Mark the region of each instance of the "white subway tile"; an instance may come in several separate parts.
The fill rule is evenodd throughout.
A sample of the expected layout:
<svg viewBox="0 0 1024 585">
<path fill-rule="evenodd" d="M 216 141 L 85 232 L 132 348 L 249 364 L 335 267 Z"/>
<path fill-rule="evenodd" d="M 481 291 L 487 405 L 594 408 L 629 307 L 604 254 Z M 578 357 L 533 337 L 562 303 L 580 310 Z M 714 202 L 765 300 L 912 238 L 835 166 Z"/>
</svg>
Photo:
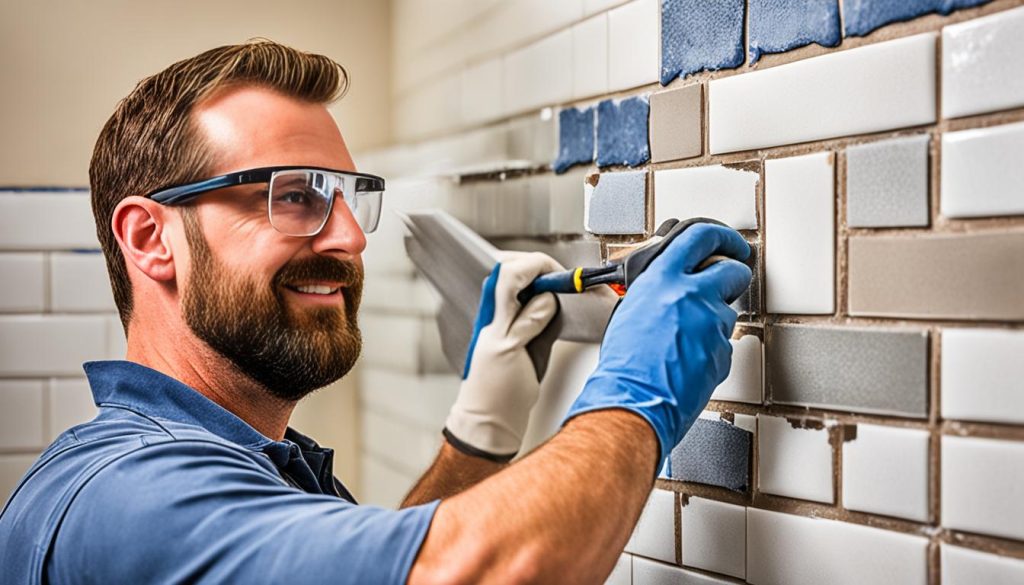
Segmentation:
<svg viewBox="0 0 1024 585">
<path fill-rule="evenodd" d="M 842 491 L 844 507 L 851 510 L 881 514 L 925 522 L 929 519 L 928 483 L 929 479 L 929 432 L 925 430 L 907 429 L 867 424 L 858 424 L 856 439 L 842 443 L 843 471 Z"/>
<path fill-rule="evenodd" d="M 581 234 L 584 230 L 584 182 L 589 171 L 585 168 L 580 168 L 561 175 L 552 175 L 549 180 L 550 218 L 550 229 L 553 234 Z"/>
<path fill-rule="evenodd" d="M 1024 443 L 1011 441 L 968 437 L 943 436 L 941 459 L 941 517 L 943 527 L 1003 537 L 1024 540 L 1024 498 L 1020 497 L 1020 486 L 1024 484 Z"/>
<path fill-rule="evenodd" d="M 507 114 L 514 114 L 548 105 L 569 101 L 572 96 L 573 66 L 572 61 L 572 30 L 566 29 L 536 42 L 505 56 L 503 68 L 504 82 L 503 86 L 505 110 Z"/>
<path fill-rule="evenodd" d="M 944 27 L 942 41 L 942 100 L 943 116 L 949 118 L 989 112 L 1024 105 L 1024 62 L 1019 58 L 1024 52 L 1024 8 L 1018 8 Z"/>
<path fill-rule="evenodd" d="M 1024 214 L 1024 174 L 1019 166 L 1024 150 L 1024 122 L 991 127 L 944 133 L 942 138 L 940 210 L 944 216 L 953 218 Z"/>
<path fill-rule="evenodd" d="M 99 249 L 95 223 L 91 210 L 89 194 L 85 192 L 0 192 L 0 249 L 11 250 L 41 250 L 86 248 Z"/>
<path fill-rule="evenodd" d="M 51 276 L 50 281 L 51 309 L 57 312 L 116 311 L 104 256 L 97 253 L 53 253 L 50 259 Z"/>
<path fill-rule="evenodd" d="M 747 582 L 756 585 L 865 585 L 925 585 L 927 581 L 927 538 L 842 522 L 785 514 L 752 508 L 747 509 Z"/>
<path fill-rule="evenodd" d="M 699 573 L 685 570 L 678 567 L 639 557 L 633 557 L 633 585 L 730 585 L 735 582 L 730 580 L 720 579 Z"/>
<path fill-rule="evenodd" d="M 609 65 L 608 42 L 608 14 L 600 14 L 573 26 L 572 31 L 573 55 L 573 85 L 572 98 L 577 99 L 608 93 L 608 71 Z"/>
<path fill-rule="evenodd" d="M 83 362 L 93 359 L 102 359 L 106 358 L 108 338 L 106 322 L 104 316 L 22 316 L 2 315 L 0 319 L 0 375 L 21 376 L 81 375 Z"/>
<path fill-rule="evenodd" d="M 367 274 L 364 280 L 363 296 L 360 308 L 364 311 L 382 312 L 411 315 L 435 315 L 440 305 L 440 297 L 425 278 L 398 274 Z"/>
<path fill-rule="evenodd" d="M 786 418 L 758 415 L 758 486 L 760 491 L 778 495 L 826 503 L 833 503 L 833 491 L 832 450 L 827 429 L 794 428 Z"/>
<path fill-rule="evenodd" d="M 675 496 L 673 492 L 658 489 L 654 489 L 651 493 L 631 538 L 624 551 L 670 563 L 676 563 Z"/>
<path fill-rule="evenodd" d="M 461 80 L 462 94 L 462 122 L 466 124 L 475 124 L 495 119 L 501 116 L 504 111 L 502 101 L 503 97 L 502 82 L 502 61 L 500 57 L 467 66 L 463 71 Z"/>
<path fill-rule="evenodd" d="M 834 247 L 834 159 L 831 152 L 822 152 L 798 157 L 766 160 L 765 165 L 765 277 L 767 311 L 771 313 L 830 314 L 835 310 Z"/>
<path fill-rule="evenodd" d="M 756 189 L 759 178 L 759 173 L 717 165 L 713 166 L 655 171 L 655 226 L 670 218 L 685 219 L 693 217 L 706 217 L 719 220 L 736 229 L 757 229 L 756 202 Z"/>
<path fill-rule="evenodd" d="M 617 6 L 625 2 L 627 0 L 583 0 L 584 12 L 587 15 L 595 14 Z"/>
<path fill-rule="evenodd" d="M 44 396 L 42 380 L 0 380 L 0 449 L 13 449 L 42 448 L 45 443 L 43 428 Z"/>
<path fill-rule="evenodd" d="M 713 80 L 709 83 L 709 115 L 710 149 L 713 154 L 761 148 L 926 124 L 936 120 L 935 101 L 935 33 L 927 33 L 820 56 L 750 73 Z"/>
<path fill-rule="evenodd" d="M 756 434 L 757 422 L 757 417 L 754 415 L 749 415 L 737 413 L 733 414 L 734 420 L 733 424 L 753 434 Z"/>
<path fill-rule="evenodd" d="M 684 566 L 706 570 L 743 579 L 746 574 L 746 507 L 691 496 L 688 503 L 683 505 L 681 514 L 682 562 Z"/>
<path fill-rule="evenodd" d="M 441 445 L 442 437 L 440 427 L 431 431 L 409 424 L 404 421 L 364 411 L 360 420 L 361 426 L 360 430 L 362 450 L 390 462 L 395 466 L 411 474 L 418 475 L 423 473 L 435 458 Z"/>
<path fill-rule="evenodd" d="M 0 455 L 0 502 L 5 504 L 11 494 L 21 479 L 38 457 L 38 455 L 22 455 Z"/>
<path fill-rule="evenodd" d="M 43 253 L 1 253 L 0 258 L 0 311 L 9 312 L 42 312 L 45 308 L 46 293 L 45 288 L 45 258 Z"/>
<path fill-rule="evenodd" d="M 106 332 L 107 342 L 105 359 L 118 360 L 124 360 L 127 353 L 127 343 L 123 326 L 121 320 L 117 314 L 105 316 Z"/>
<path fill-rule="evenodd" d="M 559 340 L 553 345 L 547 373 L 542 382 L 539 400 L 531 412 L 529 423 L 523 439 L 522 453 L 527 453 L 549 439 L 561 429 L 566 414 L 578 396 L 590 375 L 596 367 L 600 351 L 600 343 L 584 343 Z"/>
<path fill-rule="evenodd" d="M 395 418 L 399 418 L 426 428 L 442 428 L 448 412 L 456 397 L 461 381 L 459 375 L 411 375 L 384 368 L 363 366 L 360 371 L 360 399 L 362 408 Z"/>
<path fill-rule="evenodd" d="M 603 585 L 632 585 L 632 556 L 627 554 L 621 554 L 617 560 L 612 572 Z"/>
<path fill-rule="evenodd" d="M 941 382 L 941 412 L 943 418 L 972 421 L 984 421 L 1000 423 L 1024 423 L 1024 360 L 1024 331 L 996 329 L 961 329 L 947 328 L 942 331 Z"/>
<path fill-rule="evenodd" d="M 634 0 L 609 12 L 609 41 L 608 45 L 609 65 L 609 91 L 617 91 L 653 83 L 659 81 L 660 17 L 660 2 L 656 0 Z"/>
<path fill-rule="evenodd" d="M 397 469 L 381 459 L 363 452 L 360 457 L 361 469 L 361 492 L 358 496 L 361 504 L 379 506 L 391 509 L 397 509 L 399 505 L 416 481 L 416 476 Z"/>
<path fill-rule="evenodd" d="M 763 345 L 760 339 L 753 335 L 746 335 L 738 339 L 731 340 L 733 351 L 731 367 L 728 377 L 715 390 L 711 398 L 718 400 L 758 404 L 762 403 L 763 363 Z"/>
<path fill-rule="evenodd" d="M 66 430 L 72 427 L 92 420 L 97 413 L 89 383 L 85 378 L 55 378 L 50 380 L 49 387 L 49 440 L 53 440 Z"/>
<path fill-rule="evenodd" d="M 1024 582 L 1024 560 L 1017 559 L 946 544 L 941 544 L 941 572 L 943 585 L 1019 585 Z"/>
</svg>

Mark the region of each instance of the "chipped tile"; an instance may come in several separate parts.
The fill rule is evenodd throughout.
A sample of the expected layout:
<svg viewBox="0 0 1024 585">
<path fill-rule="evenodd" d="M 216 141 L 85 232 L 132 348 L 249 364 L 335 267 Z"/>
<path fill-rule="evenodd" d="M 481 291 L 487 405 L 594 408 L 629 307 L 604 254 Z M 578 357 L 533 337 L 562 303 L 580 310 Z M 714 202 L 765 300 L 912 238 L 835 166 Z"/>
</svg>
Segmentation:
<svg viewBox="0 0 1024 585">
<path fill-rule="evenodd" d="M 744 42 L 745 0 L 717 0 L 713 3 L 702 0 L 662 0 L 662 28 L 661 83 L 666 86 L 675 78 L 706 70 L 715 70 L 738 67 L 744 63 L 743 46 Z"/>
<path fill-rule="evenodd" d="M 649 160 L 650 152 L 648 141 L 649 101 L 647 96 L 638 96 L 621 100 L 604 100 L 598 105 L 597 122 L 597 164 L 602 167 L 616 165 L 637 166 Z"/>
<path fill-rule="evenodd" d="M 659 0 L 635 0 L 608 12 L 608 75 L 609 91 L 619 91 L 653 83 L 658 80 L 658 22 Z"/>
<path fill-rule="evenodd" d="M 847 224 L 851 227 L 894 227 L 925 226 L 929 225 L 929 149 L 930 137 L 926 135 L 916 135 L 849 147 L 846 152 L 847 200 Z"/>
<path fill-rule="evenodd" d="M 901 0 L 897 2 L 890 0 L 844 0 L 843 4 L 845 36 L 863 36 L 887 24 L 910 20 L 923 15 L 936 12 L 946 15 L 955 10 L 985 4 L 991 0 Z"/>
<path fill-rule="evenodd" d="M 758 487 L 760 491 L 777 495 L 833 504 L 833 484 L 832 461 L 833 453 L 827 428 L 794 428 L 787 418 L 758 415 Z"/>
<path fill-rule="evenodd" d="M 589 164 L 594 161 L 595 147 L 596 110 L 593 106 L 586 108 L 574 108 L 564 109 L 559 112 L 559 139 L 558 156 L 553 165 L 555 173 L 564 173 L 575 164 Z"/>
<path fill-rule="evenodd" d="M 748 73 L 709 81 L 709 141 L 712 154 L 741 151 L 893 129 L 929 123 L 936 120 L 936 34 L 928 33 L 833 53 Z"/>
<path fill-rule="evenodd" d="M 942 543 L 941 548 L 941 572 L 943 585 L 1018 585 L 1024 582 L 1024 560 L 997 555 Z"/>
<path fill-rule="evenodd" d="M 990 112 L 1024 105 L 1024 61 L 1020 57 L 1024 52 L 1024 8 L 1017 8 L 945 27 L 942 34 L 942 116 L 949 118 Z"/>
<path fill-rule="evenodd" d="M 1001 537 L 1024 540 L 1024 500 L 1020 496 L 1020 487 L 1024 482 L 1024 442 L 968 437 L 943 436 L 941 440 L 941 518 L 943 527 Z"/>
<path fill-rule="evenodd" d="M 736 491 L 745 491 L 749 483 L 749 467 L 751 444 L 751 433 L 726 422 L 697 418 L 680 443 L 673 449 L 670 459 L 670 477 L 674 479 L 723 487 Z"/>
<path fill-rule="evenodd" d="M 646 229 L 646 201 L 647 171 L 634 171 L 630 172 L 591 174 L 587 179 L 585 186 L 585 231 L 597 234 L 643 234 Z"/>
<path fill-rule="evenodd" d="M 924 418 L 928 412 L 928 335 L 926 330 L 907 329 L 789 325 L 774 325 L 767 328 L 766 353 L 766 374 L 767 386 L 772 402 L 869 413 Z"/>
<path fill-rule="evenodd" d="M 676 562 L 675 543 L 675 497 L 674 492 L 658 489 L 654 489 L 651 493 L 632 535 L 625 548 L 627 552 L 672 563 Z"/>
<path fill-rule="evenodd" d="M 964 218 L 1006 215 L 1024 215 L 1024 191 L 1022 191 L 1021 154 L 1024 150 L 1024 122 L 991 127 L 944 133 L 942 138 L 940 210 L 945 217 Z"/>
<path fill-rule="evenodd" d="M 790 0 L 749 0 L 749 51 L 750 63 L 756 63 L 762 54 L 779 53 L 814 43 L 827 47 L 836 47 L 841 41 L 839 6 L 838 0 L 805 0 L 801 2 L 794 2 Z"/>
<path fill-rule="evenodd" d="M 947 328 L 942 331 L 941 382 L 941 416 L 946 419 L 1016 424 L 1024 424 L 1024 362 L 1020 359 L 1024 354 L 1024 331 L 999 329 L 959 329 Z"/>
<path fill-rule="evenodd" d="M 847 509 L 903 518 L 927 523 L 929 517 L 929 449 L 930 435 L 927 430 L 899 428 L 872 424 L 857 424 L 856 438 L 842 444 L 842 492 L 843 506 Z"/>
<path fill-rule="evenodd" d="M 609 93 L 608 71 L 608 13 L 603 13 L 572 26 L 573 58 L 573 98 L 577 99 Z"/>
<path fill-rule="evenodd" d="M 717 166 L 697 167 L 654 171 L 655 226 L 670 218 L 683 219 L 697 217 L 705 217 L 721 221 L 736 229 L 757 229 L 756 191 L 759 180 L 759 172 Z"/>
<path fill-rule="evenodd" d="M 700 573 L 688 571 L 675 566 L 668 565 L 638 557 L 633 558 L 633 585 L 732 585 L 732 581 L 716 578 Z"/>
<path fill-rule="evenodd" d="M 710 399 L 717 400 L 758 404 L 762 403 L 762 374 L 763 370 L 762 359 L 763 349 L 761 340 L 756 335 L 746 335 L 738 339 L 730 340 L 733 347 L 731 367 L 728 377 L 715 389 Z"/>
<path fill-rule="evenodd" d="M 702 102 L 703 86 L 698 83 L 679 88 L 655 93 L 650 96 L 650 145 L 652 162 L 661 162 L 696 157 L 702 154 L 703 129 L 702 120 Z"/>
<path fill-rule="evenodd" d="M 942 234 L 917 236 L 851 237 L 848 244 L 849 282 L 849 313 L 858 316 L 886 316 L 910 318 L 930 318 L 1010 320 L 1024 320 L 1024 303 L 1021 296 L 1024 284 L 1024 231 L 1000 233 Z"/>
<path fill-rule="evenodd" d="M 746 572 L 746 507 L 691 496 L 687 503 L 683 503 L 681 513 L 682 565 L 744 579 Z"/>
</svg>

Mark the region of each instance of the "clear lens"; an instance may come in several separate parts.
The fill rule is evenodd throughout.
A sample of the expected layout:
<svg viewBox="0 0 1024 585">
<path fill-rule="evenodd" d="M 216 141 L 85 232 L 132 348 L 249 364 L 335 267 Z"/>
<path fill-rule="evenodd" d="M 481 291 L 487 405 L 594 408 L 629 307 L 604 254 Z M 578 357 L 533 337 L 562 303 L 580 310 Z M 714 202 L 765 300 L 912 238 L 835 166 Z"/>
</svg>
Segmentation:
<svg viewBox="0 0 1024 585">
<path fill-rule="evenodd" d="M 351 175 L 311 170 L 278 171 L 272 177 L 269 189 L 269 211 L 271 226 L 285 234 L 295 236 L 309 236 L 318 233 L 325 224 L 331 209 L 331 200 L 336 192 L 335 206 L 343 202 L 348 208 L 356 222 L 365 233 L 373 232 L 379 222 L 382 192 L 365 190 L 367 181 Z"/>
</svg>

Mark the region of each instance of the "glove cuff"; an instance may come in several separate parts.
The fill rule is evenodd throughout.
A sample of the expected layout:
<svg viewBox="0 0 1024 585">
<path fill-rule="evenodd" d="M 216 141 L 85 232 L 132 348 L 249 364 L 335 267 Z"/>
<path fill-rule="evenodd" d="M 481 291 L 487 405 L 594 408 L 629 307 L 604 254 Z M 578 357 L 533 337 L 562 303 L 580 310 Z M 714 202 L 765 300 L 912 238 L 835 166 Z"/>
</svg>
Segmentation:
<svg viewBox="0 0 1024 585">
<path fill-rule="evenodd" d="M 518 451 L 507 455 L 494 454 L 477 448 L 463 441 L 457 437 L 446 427 L 443 430 L 443 435 L 448 443 L 454 448 L 464 454 L 470 456 L 484 459 L 496 463 L 508 463 L 517 455 Z"/>
</svg>

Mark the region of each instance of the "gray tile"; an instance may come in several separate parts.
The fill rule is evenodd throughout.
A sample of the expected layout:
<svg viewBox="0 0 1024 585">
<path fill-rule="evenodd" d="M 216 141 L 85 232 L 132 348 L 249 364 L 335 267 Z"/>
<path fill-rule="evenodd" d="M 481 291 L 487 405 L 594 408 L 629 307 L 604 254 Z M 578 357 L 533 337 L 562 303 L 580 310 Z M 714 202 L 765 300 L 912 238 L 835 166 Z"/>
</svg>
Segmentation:
<svg viewBox="0 0 1024 585">
<path fill-rule="evenodd" d="M 850 227 L 884 227 L 927 226 L 929 222 L 928 203 L 929 172 L 928 155 L 930 137 L 926 135 L 917 135 L 850 147 L 847 151 L 847 222 Z"/>
<path fill-rule="evenodd" d="M 681 88 L 655 93 L 650 96 L 650 141 L 652 162 L 659 162 L 682 159 L 700 156 L 702 152 L 702 84 L 694 84 Z"/>
<path fill-rule="evenodd" d="M 608 235 L 619 234 L 643 234 L 646 230 L 647 171 L 634 171 L 632 172 L 596 173 L 588 176 L 585 186 L 585 229 L 591 233 Z"/>
<path fill-rule="evenodd" d="M 737 491 L 745 491 L 749 485 L 750 455 L 753 434 L 726 422 L 698 418 L 682 440 L 672 451 L 670 459 L 670 478 L 722 487 Z"/>
<path fill-rule="evenodd" d="M 551 175 L 549 179 L 550 213 L 550 229 L 552 234 L 582 234 L 584 230 L 584 183 L 587 174 L 584 169 L 571 171 L 561 175 Z"/>
<path fill-rule="evenodd" d="M 872 413 L 926 418 L 928 410 L 928 334 L 923 330 L 807 326 L 799 325 L 777 325 L 768 327 L 765 348 L 767 386 L 772 402 Z"/>
<path fill-rule="evenodd" d="M 973 320 L 1007 320 L 1024 321 L 1024 231 L 998 233 L 944 234 L 921 236 L 850 237 L 849 242 L 849 313 L 855 315 L 918 318 L 943 318 Z"/>
</svg>

